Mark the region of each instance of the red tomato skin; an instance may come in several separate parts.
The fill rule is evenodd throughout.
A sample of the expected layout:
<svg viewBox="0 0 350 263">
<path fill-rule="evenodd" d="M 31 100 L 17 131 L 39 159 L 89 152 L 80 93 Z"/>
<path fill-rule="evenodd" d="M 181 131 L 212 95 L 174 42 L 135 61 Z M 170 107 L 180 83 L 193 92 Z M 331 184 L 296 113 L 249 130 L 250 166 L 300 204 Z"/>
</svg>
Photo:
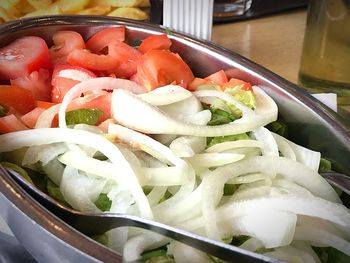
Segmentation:
<svg viewBox="0 0 350 263">
<path fill-rule="evenodd" d="M 54 44 L 50 49 L 50 57 L 54 64 L 65 63 L 66 63 L 67 57 L 73 50 L 78 49 L 83 49 L 85 48 L 85 44 L 84 40 L 80 34 L 74 31 L 57 31 L 53 36 L 53 40 Z"/>
<path fill-rule="evenodd" d="M 208 80 L 214 84 L 222 85 L 228 82 L 228 79 L 223 69 L 212 74 L 205 78 L 205 80 Z"/>
<path fill-rule="evenodd" d="M 253 91 L 252 86 L 251 84 L 242 80 L 234 78 L 231 78 L 229 81 L 222 86 L 223 90 L 227 89 L 225 88 L 230 88 L 234 87 L 238 85 L 241 85 L 241 89 L 247 91 Z"/>
<path fill-rule="evenodd" d="M 0 104 L 6 106 L 10 108 L 12 108 L 21 114 L 25 114 L 35 108 L 36 103 L 33 97 L 33 96 L 32 92 L 26 89 L 14 86 L 6 85 L 0 85 Z"/>
<path fill-rule="evenodd" d="M 14 79 L 20 77 L 26 76 L 33 72 L 33 71 L 37 71 L 41 68 L 50 69 L 51 65 L 48 47 L 46 43 L 42 38 L 34 36 L 27 36 L 18 39 L 14 41 L 10 44 L 0 49 L 0 79 L 5 80 Z"/>
<path fill-rule="evenodd" d="M 136 49 L 123 42 L 117 42 L 112 45 L 111 45 L 109 50 L 109 54 L 120 63 L 117 68 L 109 72 L 120 78 L 129 78 L 137 72 L 137 68 L 140 60 L 142 56 L 142 53 Z"/>
<path fill-rule="evenodd" d="M 87 40 L 86 45 L 87 49 L 91 51 L 96 53 L 101 51 L 110 44 L 117 41 L 117 42 L 121 42 L 125 40 L 125 27 L 123 26 L 121 27 L 112 27 L 104 29 L 96 33 Z"/>
<path fill-rule="evenodd" d="M 31 91 L 33 95 L 35 100 L 38 100 L 49 101 L 51 97 L 51 90 L 52 88 L 50 82 L 50 73 L 45 69 L 40 69 L 39 71 L 35 71 L 30 74 L 31 75 L 25 76 L 24 76 L 11 80 L 11 85 L 17 86 Z"/>
<path fill-rule="evenodd" d="M 23 130 L 27 130 L 28 128 L 13 114 L 11 114 L 0 118 L 0 133 L 6 133 L 18 131 Z"/>
<path fill-rule="evenodd" d="M 56 64 L 53 71 L 51 84 L 54 86 L 56 81 L 57 76 L 58 77 L 62 77 L 69 78 L 74 80 L 81 81 L 97 77 L 95 73 L 82 67 L 70 65 L 68 64 Z"/>
<path fill-rule="evenodd" d="M 74 86 L 80 82 L 89 79 L 95 78 L 96 76 L 94 73 L 84 68 L 67 64 L 59 64 L 55 66 L 52 76 L 51 83 L 53 87 L 51 93 L 51 101 L 55 103 L 62 102 L 65 94 Z"/>
<path fill-rule="evenodd" d="M 207 85 L 205 84 L 211 83 L 207 80 L 202 78 L 197 78 L 197 77 L 188 85 L 188 89 L 192 91 L 196 91 L 198 86 L 203 85 Z"/>
<path fill-rule="evenodd" d="M 137 69 L 137 76 L 138 82 L 142 84 L 148 90 L 152 90 L 158 87 L 166 85 L 174 82 L 175 81 L 177 85 L 184 86 L 182 87 L 187 88 L 189 83 L 193 81 L 194 77 L 192 72 L 188 65 L 184 62 L 178 54 L 173 53 L 166 50 L 151 50 L 144 54 L 139 65 Z"/>
<path fill-rule="evenodd" d="M 45 111 L 45 109 L 38 107 L 36 107 L 31 111 L 27 113 L 21 117 L 21 121 L 28 127 L 30 128 L 34 128 L 36 124 L 37 120 L 43 111 Z"/>
<path fill-rule="evenodd" d="M 140 51 L 143 53 L 145 53 L 149 51 L 150 50 L 170 50 L 171 42 L 171 41 L 167 36 L 166 34 L 162 34 L 160 35 L 156 35 L 150 36 L 144 39 L 138 49 Z"/>
<path fill-rule="evenodd" d="M 109 55 L 100 55 L 92 53 L 88 50 L 87 49 L 83 49 L 79 50 L 77 49 L 75 50 L 74 50 L 69 54 L 67 58 L 67 62 L 72 65 L 81 67 L 94 71 L 105 71 L 112 70 L 118 67 L 120 63 L 113 57 L 108 54 Z"/>
<path fill-rule="evenodd" d="M 57 104 L 58 103 L 49 102 L 45 101 L 41 101 L 40 100 L 36 101 L 36 107 L 44 109 L 47 109 Z"/>
</svg>

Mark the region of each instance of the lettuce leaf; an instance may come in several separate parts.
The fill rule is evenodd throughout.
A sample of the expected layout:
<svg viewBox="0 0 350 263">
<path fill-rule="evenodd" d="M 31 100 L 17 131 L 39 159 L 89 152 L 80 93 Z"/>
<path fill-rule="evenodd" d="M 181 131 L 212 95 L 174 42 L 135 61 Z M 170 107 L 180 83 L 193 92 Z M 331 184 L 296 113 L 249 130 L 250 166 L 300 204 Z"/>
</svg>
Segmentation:
<svg viewBox="0 0 350 263">
<path fill-rule="evenodd" d="M 0 105 L 0 117 L 2 117 L 6 116 L 7 112 L 8 112 L 8 109 L 4 106 Z"/>
<path fill-rule="evenodd" d="M 102 111 L 98 109 L 88 109 L 82 108 L 84 109 L 79 109 L 67 112 L 66 115 L 66 121 L 67 125 L 71 125 L 78 124 L 83 123 L 81 124 L 95 125 L 100 117 L 103 115 L 103 111 Z"/>
<path fill-rule="evenodd" d="M 52 181 L 48 178 L 47 177 L 46 186 L 46 190 L 49 196 L 58 201 L 64 205 L 66 206 L 68 205 L 63 196 L 60 190 L 59 186 L 58 186 Z"/>
<path fill-rule="evenodd" d="M 6 168 L 13 171 L 18 173 L 21 176 L 28 182 L 32 184 L 34 184 L 31 178 L 27 172 L 26 170 L 25 170 L 21 167 L 16 164 L 8 162 L 1 162 L 2 165 Z"/>
<path fill-rule="evenodd" d="M 165 247 L 161 247 L 156 249 L 144 252 L 141 257 L 141 261 L 147 263 L 172 263 L 176 262 L 174 260 L 171 256 L 167 255 L 167 248 Z"/>
<path fill-rule="evenodd" d="M 208 125 L 214 126 L 215 125 L 220 125 L 229 123 L 235 120 L 236 119 L 233 115 L 233 114 L 224 110 L 217 108 L 215 108 L 211 107 L 210 110 L 212 114 L 211 119 L 208 123 Z"/>
<path fill-rule="evenodd" d="M 244 134 L 231 135 L 215 137 L 208 138 L 207 148 L 208 147 L 210 147 L 216 144 L 225 142 L 229 141 L 233 141 L 240 140 L 250 139 L 250 138 L 246 133 L 242 133 Z"/>
<path fill-rule="evenodd" d="M 315 251 L 322 263 L 335 263 L 333 262 L 340 263 L 346 263 L 350 262 L 350 256 L 349 256 L 334 248 L 330 247 L 313 247 L 314 252 Z"/>
<path fill-rule="evenodd" d="M 95 204 L 101 211 L 106 212 L 104 211 L 109 211 L 111 207 L 112 201 L 108 198 L 107 194 L 103 193 L 101 193 L 95 203 Z"/>
</svg>

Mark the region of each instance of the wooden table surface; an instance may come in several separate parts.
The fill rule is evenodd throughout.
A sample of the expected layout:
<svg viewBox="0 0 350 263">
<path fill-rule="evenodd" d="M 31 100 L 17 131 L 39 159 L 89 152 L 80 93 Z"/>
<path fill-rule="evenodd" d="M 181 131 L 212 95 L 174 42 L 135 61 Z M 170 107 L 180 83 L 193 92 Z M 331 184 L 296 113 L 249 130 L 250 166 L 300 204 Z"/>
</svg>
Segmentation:
<svg viewBox="0 0 350 263">
<path fill-rule="evenodd" d="M 306 21 L 306 9 L 298 9 L 296 10 L 244 21 L 221 24 L 214 24 L 212 38 L 213 42 L 238 53 L 265 67 L 292 82 L 297 84 L 297 79 Z"/>
</svg>

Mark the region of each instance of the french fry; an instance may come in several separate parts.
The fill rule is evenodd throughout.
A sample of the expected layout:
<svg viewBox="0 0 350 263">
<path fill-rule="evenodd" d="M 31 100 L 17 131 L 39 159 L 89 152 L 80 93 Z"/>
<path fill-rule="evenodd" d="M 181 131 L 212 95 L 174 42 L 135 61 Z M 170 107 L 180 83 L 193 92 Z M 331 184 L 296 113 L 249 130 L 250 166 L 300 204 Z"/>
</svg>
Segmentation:
<svg viewBox="0 0 350 263">
<path fill-rule="evenodd" d="M 106 5 L 114 7 L 134 7 L 139 6 L 142 2 L 144 0 L 91 0 L 89 6 L 97 6 Z"/>
<path fill-rule="evenodd" d="M 10 17 L 19 17 L 21 15 L 20 11 L 16 8 L 12 4 L 9 0 L 0 0 L 0 7 L 3 8 Z"/>
<path fill-rule="evenodd" d="M 60 8 L 64 14 L 73 14 L 77 13 L 81 11 L 88 5 L 89 1 L 90 0 L 59 0 L 55 2 Z"/>
<path fill-rule="evenodd" d="M 139 20 L 144 20 L 148 19 L 148 17 L 147 13 L 143 11 L 139 8 L 135 7 L 122 7 L 114 10 L 108 14 L 106 15 L 109 16 L 119 17 L 132 19 Z"/>
<path fill-rule="evenodd" d="M 27 0 L 27 1 L 33 8 L 37 10 L 46 8 L 47 7 L 51 5 L 52 3 L 52 1 L 50 0 Z"/>
<path fill-rule="evenodd" d="M 150 7 L 150 0 L 142 0 L 142 1 L 139 5 L 139 7 Z"/>
<path fill-rule="evenodd" d="M 55 2 L 54 4 L 53 4 L 46 8 L 37 10 L 33 12 L 29 13 L 22 17 L 31 17 L 38 16 L 55 15 L 59 15 L 63 14 L 63 13 L 60 8 Z"/>
<path fill-rule="evenodd" d="M 33 6 L 29 4 L 27 0 L 21 0 L 14 6 L 22 13 L 20 14 L 24 15 L 28 13 L 34 12 L 36 10 Z"/>
<path fill-rule="evenodd" d="M 16 19 L 16 17 L 14 17 L 9 14 L 8 13 L 4 8 L 0 7 L 0 21 L 3 22 L 7 22 L 11 20 Z"/>
<path fill-rule="evenodd" d="M 112 6 L 97 6 L 93 7 L 87 8 L 77 13 L 77 14 L 82 15 L 104 15 L 110 12 L 112 8 L 110 7 Z"/>
</svg>

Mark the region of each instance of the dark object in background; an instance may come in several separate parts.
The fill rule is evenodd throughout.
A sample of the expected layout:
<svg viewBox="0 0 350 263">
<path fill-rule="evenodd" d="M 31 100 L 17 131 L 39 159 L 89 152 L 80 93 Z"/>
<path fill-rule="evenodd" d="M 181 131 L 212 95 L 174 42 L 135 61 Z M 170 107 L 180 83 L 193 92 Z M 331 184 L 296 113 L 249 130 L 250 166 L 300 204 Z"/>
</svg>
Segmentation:
<svg viewBox="0 0 350 263">
<path fill-rule="evenodd" d="M 215 23 L 231 22 L 250 19 L 259 17 L 284 11 L 287 11 L 299 8 L 304 8 L 308 5 L 308 0 L 235 0 L 237 1 L 229 0 L 214 0 L 213 21 Z M 162 24 L 163 6 L 163 0 L 150 0 L 151 4 L 150 22 L 154 24 Z"/>
<path fill-rule="evenodd" d="M 287 11 L 299 8 L 304 8 L 308 5 L 308 0 L 236 0 L 237 5 L 242 5 L 243 11 L 246 10 L 242 15 L 229 8 L 229 3 L 234 1 L 222 0 L 214 0 L 214 14 L 213 21 L 217 23 L 226 22 L 231 22 L 250 19 L 272 14 L 284 11 Z M 226 11 L 224 10 L 226 5 Z"/>
</svg>

